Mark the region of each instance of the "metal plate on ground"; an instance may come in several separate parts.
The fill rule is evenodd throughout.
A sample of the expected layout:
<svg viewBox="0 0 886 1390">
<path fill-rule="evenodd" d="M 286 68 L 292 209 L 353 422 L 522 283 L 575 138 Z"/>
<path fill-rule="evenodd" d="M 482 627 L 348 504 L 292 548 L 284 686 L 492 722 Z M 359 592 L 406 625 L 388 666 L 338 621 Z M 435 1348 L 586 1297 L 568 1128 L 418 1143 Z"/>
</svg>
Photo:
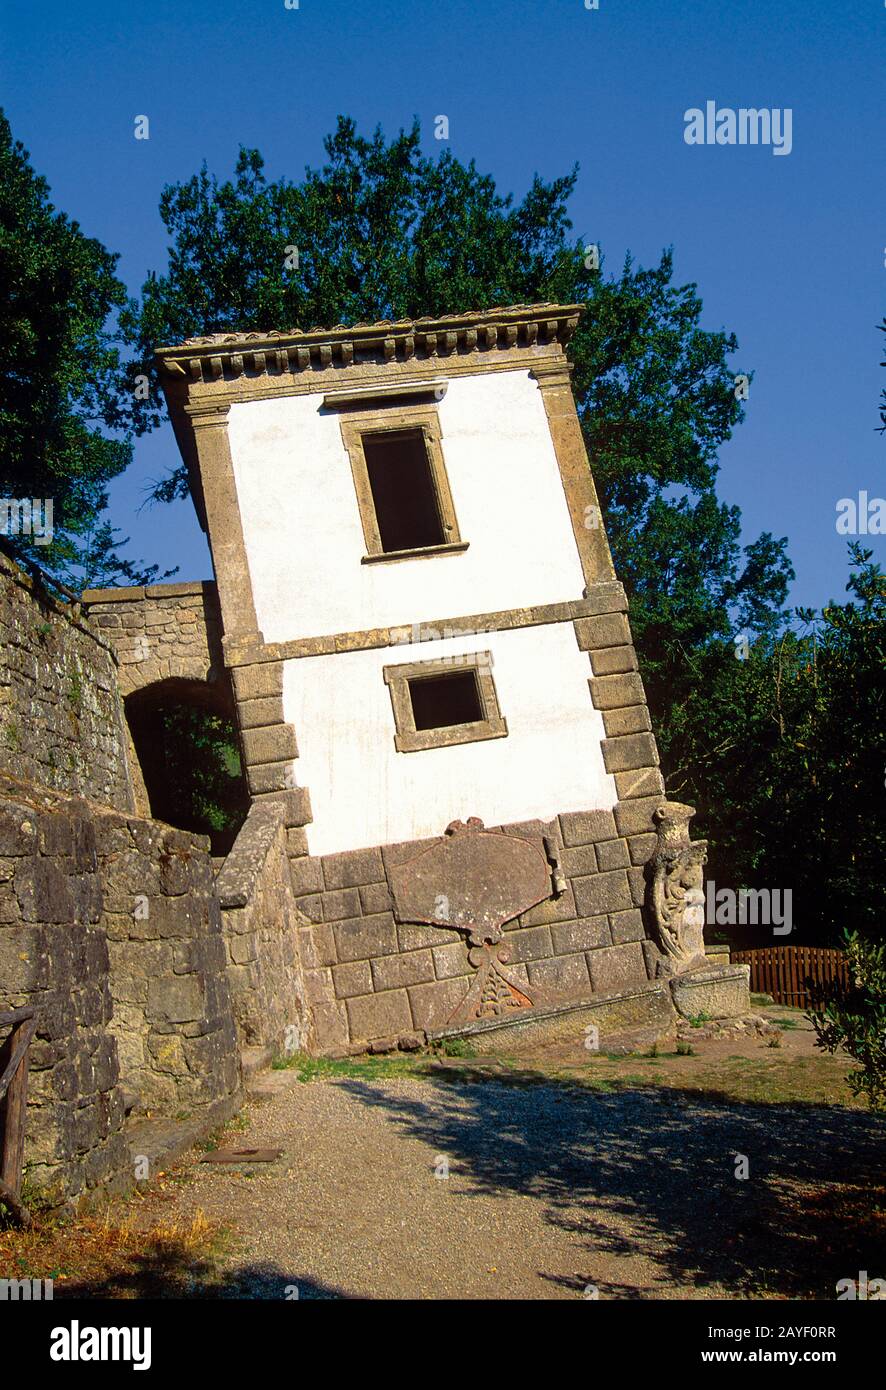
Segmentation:
<svg viewBox="0 0 886 1390">
<path fill-rule="evenodd" d="M 281 1157 L 283 1150 L 279 1148 L 257 1148 L 253 1149 L 217 1149 L 206 1154 L 201 1158 L 200 1163 L 235 1164 L 270 1163 Z"/>
</svg>

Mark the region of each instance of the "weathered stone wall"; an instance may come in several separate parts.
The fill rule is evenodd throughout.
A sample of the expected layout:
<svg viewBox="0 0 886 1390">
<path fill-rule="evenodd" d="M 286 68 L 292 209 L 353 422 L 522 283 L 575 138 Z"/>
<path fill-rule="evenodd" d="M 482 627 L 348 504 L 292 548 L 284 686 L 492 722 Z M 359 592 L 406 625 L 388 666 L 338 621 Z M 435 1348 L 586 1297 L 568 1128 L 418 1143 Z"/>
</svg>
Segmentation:
<svg viewBox="0 0 886 1390">
<path fill-rule="evenodd" d="M 37 1032 L 31 1047 L 25 1158 L 28 1179 L 62 1199 L 73 1198 L 102 1183 L 115 1183 L 128 1168 L 128 1152 L 123 1137 L 124 1105 L 115 1040 L 108 1030 L 113 1008 L 109 980 L 109 959 L 93 817 L 86 803 L 55 800 L 2 777 L 0 791 L 0 1010 L 31 1004 L 37 1010 Z"/>
<path fill-rule="evenodd" d="M 299 931 L 318 1049 L 334 1050 L 384 1038 L 410 1045 L 418 1034 L 442 1028 L 467 993 L 474 973 L 463 934 L 451 928 L 397 922 L 387 874 L 394 866 L 414 857 L 435 842 L 422 841 L 320 857 L 293 858 L 290 866 L 298 907 L 313 924 Z M 494 828 L 510 835 L 547 836 L 566 882 L 563 890 L 505 925 L 505 941 L 510 955 L 509 974 L 530 991 L 537 1007 L 629 989 L 653 977 L 660 952 L 648 937 L 644 918 L 645 864 L 656 844 L 650 813 L 661 797 L 618 804 L 614 810 L 565 814 L 549 822 L 532 822 Z"/>
<path fill-rule="evenodd" d="M 69 1199 L 93 1187 L 132 1177 L 123 1132 L 124 1113 L 151 1110 L 171 1116 L 226 1108 L 239 1092 L 239 1058 L 227 980 L 225 952 L 207 842 L 202 838 L 3 778 L 0 782 L 0 1010 L 31 1004 L 37 1010 L 37 1033 L 32 1046 L 25 1158 L 30 1180 Z"/>
<path fill-rule="evenodd" d="M 217 679 L 224 671 L 221 643 L 221 621 L 216 588 L 213 581 L 197 582 L 83 591 L 82 601 L 91 621 L 115 651 L 119 664 L 119 686 L 124 697 L 150 684 L 169 679 L 208 681 Z"/>
<path fill-rule="evenodd" d="M 127 1107 L 137 1114 L 149 1111 L 173 1115 L 220 1105 L 239 1090 L 239 1054 L 227 978 L 225 949 L 208 839 L 147 820 L 106 816 L 96 823 L 99 873 L 103 886 L 103 915 L 110 959 L 110 989 L 114 1007 L 110 1028 L 117 1040 L 122 1083 L 127 1093 Z"/>
<path fill-rule="evenodd" d="M 228 975 L 235 1018 L 242 1046 L 269 1048 L 274 1054 L 312 1048 L 313 1034 L 298 946 L 300 929 L 310 925 L 296 907 L 290 879 L 284 807 L 279 801 L 255 802 L 218 876 L 216 890 L 222 909 L 223 928 L 228 957 Z"/>
<path fill-rule="evenodd" d="M 121 704 L 114 653 L 99 631 L 73 608 L 52 598 L 0 552 L 0 769 L 19 779 L 90 798 L 125 811 L 136 808 L 126 755 L 127 735 Z"/>
</svg>

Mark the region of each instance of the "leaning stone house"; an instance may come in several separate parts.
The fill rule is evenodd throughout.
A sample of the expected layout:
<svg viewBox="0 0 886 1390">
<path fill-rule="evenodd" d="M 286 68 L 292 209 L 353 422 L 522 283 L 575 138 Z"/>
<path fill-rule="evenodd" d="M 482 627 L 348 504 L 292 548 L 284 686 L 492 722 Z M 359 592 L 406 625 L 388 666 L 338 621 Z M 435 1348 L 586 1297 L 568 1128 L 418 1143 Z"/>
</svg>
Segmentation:
<svg viewBox="0 0 886 1390">
<path fill-rule="evenodd" d="M 117 1087 L 134 1091 L 133 1115 L 153 1095 L 174 1106 L 185 1077 L 201 1081 L 198 1108 L 234 1104 L 243 1049 L 262 1055 L 297 1046 L 320 1052 L 417 1045 L 448 1033 L 470 1033 L 479 1047 L 510 1035 L 667 1025 L 675 1008 L 740 1011 L 746 999 L 746 973 L 706 963 L 698 913 L 704 846 L 688 842 L 689 809 L 667 803 L 621 586 L 616 578 L 572 393 L 566 348 L 582 309 L 545 303 L 442 318 L 304 332 L 209 336 L 158 352 L 164 391 L 216 572 L 214 582 L 86 592 L 77 637 L 102 651 L 103 696 L 115 731 L 101 788 L 31 768 L 35 783 L 103 803 L 82 812 L 108 847 L 93 871 L 106 900 L 83 925 L 105 932 L 92 969 L 108 986 L 91 1028 L 116 1038 Z M 185 699 L 236 718 L 250 811 L 224 863 L 212 865 L 205 840 L 161 823 L 139 760 L 139 724 L 157 697 Z M 146 915 L 132 911 L 142 880 L 152 886 Z M 70 815 L 70 809 L 41 803 L 40 816 Z M 40 992 L 34 979 L 11 999 Z M 16 883 L 17 926 L 26 919 Z"/>
</svg>

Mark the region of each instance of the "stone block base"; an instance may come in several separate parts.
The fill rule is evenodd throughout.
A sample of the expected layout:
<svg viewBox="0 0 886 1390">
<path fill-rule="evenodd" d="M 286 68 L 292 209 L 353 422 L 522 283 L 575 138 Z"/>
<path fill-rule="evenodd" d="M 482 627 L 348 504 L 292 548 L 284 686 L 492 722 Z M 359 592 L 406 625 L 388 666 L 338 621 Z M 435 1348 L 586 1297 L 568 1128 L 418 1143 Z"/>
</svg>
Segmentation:
<svg viewBox="0 0 886 1390">
<path fill-rule="evenodd" d="M 673 1031 L 675 1016 L 667 984 L 657 980 L 623 993 L 598 996 L 556 1007 L 518 1011 L 499 1019 L 478 1022 L 467 1026 L 437 1030 L 429 1035 L 429 1041 L 439 1042 L 454 1037 L 468 1038 L 474 1050 L 481 1054 L 502 1052 L 514 1053 L 543 1044 L 564 1043 L 582 1044 L 592 1026 L 596 1028 L 600 1048 L 605 1051 L 606 1039 L 637 1029 L 649 1029 L 657 1035 Z"/>
<path fill-rule="evenodd" d="M 674 1005 L 680 1015 L 687 1019 L 698 1018 L 701 1014 L 712 1019 L 724 1019 L 741 1017 L 750 1011 L 750 995 L 749 988 L 750 966 L 743 964 L 721 965 L 688 972 L 686 975 L 671 977 L 670 984 Z"/>
<path fill-rule="evenodd" d="M 314 1048 L 320 1053 L 356 1049 L 382 1039 L 395 1046 L 402 1037 L 411 1046 L 416 1034 L 432 1034 L 463 1022 L 458 1013 L 476 977 L 464 934 L 455 928 L 397 920 L 391 888 L 391 871 L 436 843 L 428 840 L 372 847 L 321 857 L 306 855 L 297 842 L 290 860 L 293 890 L 305 923 L 298 931 L 307 998 L 312 1012 Z M 502 945 L 509 956 L 507 971 L 516 989 L 530 998 L 534 1012 L 599 997 L 627 997 L 654 980 L 661 956 L 645 925 L 645 865 L 657 842 L 651 815 L 662 799 L 657 795 L 621 801 L 613 809 L 565 813 L 552 819 L 486 828 L 506 835 L 547 841 L 551 872 L 551 895 L 505 925 Z M 631 1018 L 622 1027 L 645 1021 Z"/>
</svg>

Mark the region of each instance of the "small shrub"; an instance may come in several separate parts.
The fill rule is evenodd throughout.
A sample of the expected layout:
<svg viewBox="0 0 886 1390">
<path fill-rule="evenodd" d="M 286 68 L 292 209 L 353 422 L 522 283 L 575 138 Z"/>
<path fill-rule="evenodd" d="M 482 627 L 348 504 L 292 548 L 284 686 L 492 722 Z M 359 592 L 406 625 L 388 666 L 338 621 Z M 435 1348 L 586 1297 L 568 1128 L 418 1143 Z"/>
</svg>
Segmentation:
<svg viewBox="0 0 886 1390">
<path fill-rule="evenodd" d="M 68 679 L 68 699 L 71 706 L 76 715 L 79 715 L 82 709 L 83 699 L 84 693 L 82 679 L 79 670 L 75 668 L 71 672 Z"/>
<path fill-rule="evenodd" d="M 808 1013 L 817 1034 L 816 1045 L 832 1054 L 842 1047 L 860 1065 L 846 1077 L 854 1096 L 865 1095 L 872 1111 L 886 1112 L 886 943 L 877 944 L 860 936 L 856 931 L 846 931 L 843 940 L 853 983 L 847 990 L 836 981 L 817 990 L 813 1008 Z"/>
<path fill-rule="evenodd" d="M 467 1040 L 462 1038 L 443 1039 L 439 1045 L 439 1050 L 443 1055 L 456 1058 L 474 1058 L 476 1054 L 475 1050 Z"/>
<path fill-rule="evenodd" d="M 702 1027 L 707 1023 L 712 1021 L 712 1016 L 703 1011 L 689 1017 L 690 1026 L 697 1029 Z"/>
</svg>

